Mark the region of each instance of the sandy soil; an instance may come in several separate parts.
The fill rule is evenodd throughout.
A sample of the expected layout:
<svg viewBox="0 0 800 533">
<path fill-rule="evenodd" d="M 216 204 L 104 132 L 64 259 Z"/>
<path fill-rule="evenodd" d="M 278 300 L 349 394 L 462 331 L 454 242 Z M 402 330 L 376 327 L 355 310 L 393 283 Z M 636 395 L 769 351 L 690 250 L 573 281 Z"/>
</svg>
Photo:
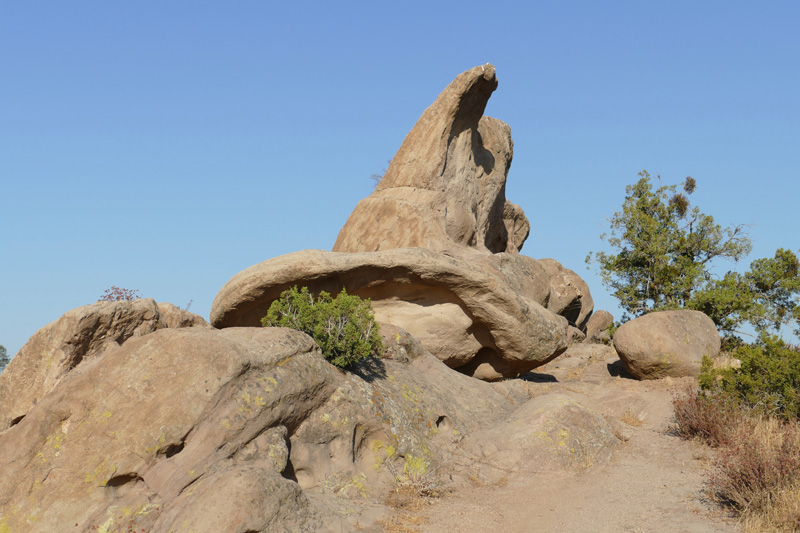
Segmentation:
<svg viewBox="0 0 800 533">
<path fill-rule="evenodd" d="M 589 465 L 580 471 L 537 475 L 512 475 L 501 483 L 485 485 L 476 480 L 451 487 L 452 492 L 431 502 L 429 506 L 396 519 L 389 531 L 419 531 L 435 533 L 500 532 L 504 533 L 523 532 L 737 532 L 735 520 L 725 516 L 705 495 L 705 471 L 714 451 L 692 442 L 683 441 L 672 434 L 672 392 L 688 386 L 690 379 L 641 382 L 619 376 L 620 366 L 612 360 L 590 361 L 567 361 L 527 376 L 533 394 L 555 391 L 564 391 L 601 413 L 614 424 L 625 441 L 606 465 Z"/>
</svg>

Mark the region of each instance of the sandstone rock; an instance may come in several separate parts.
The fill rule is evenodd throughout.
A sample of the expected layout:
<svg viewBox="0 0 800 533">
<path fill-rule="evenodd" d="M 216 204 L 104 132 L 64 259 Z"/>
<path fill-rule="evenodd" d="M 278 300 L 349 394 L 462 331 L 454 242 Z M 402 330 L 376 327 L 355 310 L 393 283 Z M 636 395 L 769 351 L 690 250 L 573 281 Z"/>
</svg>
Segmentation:
<svg viewBox="0 0 800 533">
<path fill-rule="evenodd" d="M 63 379 L 74 368 L 109 349 L 117 347 L 132 337 L 142 336 L 164 328 L 199 327 L 210 327 L 202 317 L 180 309 L 169 303 L 157 304 L 152 298 L 129 301 L 100 302 L 71 310 L 57 320 L 37 331 L 14 358 L 7 368 L 0 376 L 0 433 L 24 416 L 33 405 Z"/>
<path fill-rule="evenodd" d="M 614 323 L 613 316 L 608 311 L 602 310 L 598 310 L 593 313 L 586 323 L 586 338 L 585 342 L 590 343 L 606 343 L 610 338 L 606 330 Z"/>
<path fill-rule="evenodd" d="M 559 355 L 567 346 L 567 320 L 543 307 L 538 301 L 547 301 L 552 289 L 547 270 L 532 259 L 510 254 L 474 255 L 468 260 L 420 249 L 394 249 L 369 253 L 340 253 L 308 250 L 274 258 L 249 268 L 233 277 L 221 290 L 212 305 L 211 320 L 214 327 L 257 326 L 273 300 L 292 285 L 307 286 L 312 292 L 324 290 L 336 294 L 345 286 L 348 293 L 371 299 L 378 321 L 397 325 L 408 331 L 430 351 L 449 366 L 481 379 L 492 380 L 521 374 Z"/>
<path fill-rule="evenodd" d="M 258 326 L 270 303 L 291 286 L 307 286 L 310 290 L 337 293 L 344 287 L 349 293 L 372 299 L 377 320 L 406 329 L 445 364 L 479 379 L 492 380 L 517 376 L 558 356 L 570 342 L 580 342 L 594 303 L 585 281 L 553 259 L 536 260 L 518 254 L 531 228 L 521 208 L 505 199 L 505 182 L 513 151 L 509 127 L 498 120 L 482 116 L 489 97 L 498 84 L 493 66 L 484 65 L 460 74 L 424 113 L 406 138 L 374 193 L 359 203 L 338 236 L 333 253 L 309 250 L 265 261 L 236 275 L 218 292 L 210 316 L 214 327 Z"/>
<path fill-rule="evenodd" d="M 654 312 L 624 323 L 614 334 L 613 342 L 621 360 L 628 372 L 637 379 L 654 379 L 668 377 L 697 376 L 699 372 L 703 356 L 715 357 L 719 352 L 721 343 L 715 324 L 703 312 L 687 310 Z"/>
<path fill-rule="evenodd" d="M 493 482 L 511 472 L 527 472 L 538 475 L 545 471 L 565 468 L 578 470 L 607 462 L 613 451 L 620 442 L 613 432 L 612 426 L 601 416 L 565 394 L 556 393 L 535 397 L 515 411 L 508 419 L 466 439 L 463 447 L 482 458 L 476 463 L 480 476 L 489 482 Z"/>
<path fill-rule="evenodd" d="M 613 347 L 602 344 L 573 344 L 559 357 L 536 371 L 551 375 L 560 382 L 581 377 L 585 369 L 594 363 L 601 361 L 610 360 L 617 361 L 618 357 Z"/>
<path fill-rule="evenodd" d="M 506 251 L 512 253 L 521 251 L 523 245 L 530 233 L 530 224 L 522 209 L 518 206 L 506 200 L 503 212 L 503 219 L 508 237 L 508 241 Z"/>
<path fill-rule="evenodd" d="M 406 360 L 368 360 L 348 374 L 325 362 L 310 336 L 283 328 L 165 329 L 130 340 L 83 363 L 40 400 L 19 423 L 0 434 L 0 486 L 7 487 L 0 501 L 0 521 L 12 531 L 26 531 L 33 522 L 40 531 L 59 531 L 64 524 L 78 524 L 75 530 L 141 528 L 150 531 L 194 530 L 201 531 L 349 530 L 346 516 L 328 516 L 322 524 L 319 510 L 340 508 L 342 503 L 323 505 L 325 498 L 382 501 L 398 474 L 411 469 L 430 476 L 449 459 L 450 449 L 461 436 L 508 414 L 526 395 L 504 384 L 501 390 L 449 370 L 406 332 L 395 328 L 387 342 L 395 353 L 406 353 Z"/>
<path fill-rule="evenodd" d="M 486 64 L 461 73 L 422 115 L 404 141 L 374 193 L 359 203 L 341 231 L 332 250 L 340 252 L 374 251 L 406 247 L 420 247 L 441 252 L 454 246 L 463 246 L 491 252 L 518 251 L 527 236 L 529 225 L 521 209 L 505 200 L 505 183 L 514 150 L 508 125 L 496 119 L 482 116 L 486 105 L 498 82 L 492 65 Z"/>
<path fill-rule="evenodd" d="M 258 484 L 263 488 L 237 504 L 244 513 L 254 512 L 253 522 L 267 523 L 255 510 L 274 507 L 276 497 L 291 509 L 305 506 L 291 481 L 275 477 L 276 465 L 268 456 L 253 460 L 248 445 L 257 445 L 260 434 L 275 426 L 294 427 L 333 392 L 338 371 L 322 360 L 311 338 L 294 330 L 259 328 L 219 330 L 208 328 L 163 329 L 131 340 L 80 365 L 38 402 L 21 421 L 0 435 L 0 485 L 7 488 L 0 504 L 0 514 L 11 531 L 25 531 L 34 520 L 39 531 L 61 531 L 66 523 L 82 532 L 101 525 L 108 530 L 125 527 L 131 521 L 149 531 L 182 529 L 186 523 L 202 526 L 198 531 L 217 531 L 214 519 L 204 526 L 192 518 L 204 508 L 209 512 Z M 304 519 L 302 514 L 295 516 L 292 522 Z"/>
</svg>

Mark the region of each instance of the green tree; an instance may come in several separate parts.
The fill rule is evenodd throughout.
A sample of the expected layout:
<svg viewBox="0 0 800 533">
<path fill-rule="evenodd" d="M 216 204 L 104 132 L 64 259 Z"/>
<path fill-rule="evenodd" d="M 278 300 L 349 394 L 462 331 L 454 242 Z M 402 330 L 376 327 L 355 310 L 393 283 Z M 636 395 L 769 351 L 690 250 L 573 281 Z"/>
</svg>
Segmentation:
<svg viewBox="0 0 800 533">
<path fill-rule="evenodd" d="M 703 311 L 715 322 L 720 330 L 730 335 L 738 333 L 742 323 L 750 323 L 757 332 L 779 331 L 781 326 L 800 320 L 800 261 L 791 250 L 778 249 L 773 257 L 755 260 L 744 274 L 730 271 L 720 278 L 713 277 L 710 270 L 715 259 L 731 259 L 737 262 L 750 252 L 752 245 L 740 226 L 724 228 L 714 222 L 713 218 L 690 206 L 688 198 L 696 188 L 695 180 L 687 177 L 679 194 L 675 185 L 659 185 L 654 191 L 648 171 L 641 171 L 637 183 L 627 187 L 623 208 L 610 219 L 610 236 L 602 236 L 614 251 L 589 254 L 586 261 L 598 263 L 603 284 L 610 288 L 626 313 L 625 319 L 657 310 L 685 308 Z"/>
<path fill-rule="evenodd" d="M 685 306 L 697 288 L 711 280 L 710 268 L 712 260 L 722 258 L 737 261 L 749 253 L 751 245 L 741 226 L 723 228 L 714 222 L 713 217 L 701 213 L 697 207 L 690 208 L 688 196 L 694 192 L 697 183 L 690 176 L 685 179 L 682 193 L 678 193 L 676 185 L 660 185 L 654 191 L 648 171 L 643 170 L 638 181 L 626 188 L 626 195 L 621 211 L 614 214 L 610 221 L 610 235 L 602 235 L 614 251 L 590 253 L 586 262 L 598 264 L 603 282 L 620 302 L 623 309 L 632 316 L 639 316 L 655 310 L 681 308 Z"/>
<path fill-rule="evenodd" d="M 779 331 L 782 326 L 794 323 L 796 327 L 795 334 L 800 336 L 800 330 L 797 326 L 800 318 L 800 307 L 797 300 L 800 295 L 800 261 L 794 253 L 785 249 L 778 249 L 773 258 L 764 258 L 753 261 L 748 271 L 743 274 L 728 271 L 721 279 L 713 279 L 693 292 L 686 307 L 702 311 L 712 318 L 721 330 L 728 333 L 735 333 L 742 323 L 750 323 L 758 332 Z"/>
<path fill-rule="evenodd" d="M 8 364 L 10 361 L 7 355 L 7 351 L 5 347 L 2 345 L 0 345 L 0 369 L 4 369 Z"/>
</svg>

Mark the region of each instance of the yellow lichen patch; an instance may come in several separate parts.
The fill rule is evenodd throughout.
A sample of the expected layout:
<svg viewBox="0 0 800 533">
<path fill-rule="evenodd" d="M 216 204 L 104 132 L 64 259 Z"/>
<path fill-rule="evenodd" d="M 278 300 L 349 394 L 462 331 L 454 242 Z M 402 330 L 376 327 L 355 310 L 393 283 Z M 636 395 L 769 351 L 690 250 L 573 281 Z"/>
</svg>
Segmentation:
<svg viewBox="0 0 800 533">
<path fill-rule="evenodd" d="M 0 521 L 0 533 L 13 533 L 11 528 L 6 518 L 4 516 Z"/>
<path fill-rule="evenodd" d="M 425 458 L 416 456 L 409 454 L 406 458 L 403 468 L 404 475 L 413 476 L 420 476 L 425 474 L 428 469 L 428 462 Z"/>
<path fill-rule="evenodd" d="M 263 407 L 267 404 L 266 400 L 261 396 L 255 396 L 254 401 L 255 405 L 259 407 Z"/>
<path fill-rule="evenodd" d="M 51 446 L 57 451 L 61 450 L 63 443 L 65 439 L 65 435 L 62 434 L 54 436 L 48 436 L 45 443 L 46 446 Z"/>
<path fill-rule="evenodd" d="M 564 447 L 566 446 L 566 442 L 570 435 L 568 430 L 562 428 L 558 433 L 558 436 L 560 440 L 558 443 L 559 446 Z"/>
<path fill-rule="evenodd" d="M 105 486 L 107 480 L 111 478 L 116 471 L 116 466 L 107 464 L 107 460 L 104 459 L 100 464 L 91 471 L 86 473 L 84 480 L 86 483 L 91 485 L 88 490 L 90 492 L 99 486 Z"/>
</svg>

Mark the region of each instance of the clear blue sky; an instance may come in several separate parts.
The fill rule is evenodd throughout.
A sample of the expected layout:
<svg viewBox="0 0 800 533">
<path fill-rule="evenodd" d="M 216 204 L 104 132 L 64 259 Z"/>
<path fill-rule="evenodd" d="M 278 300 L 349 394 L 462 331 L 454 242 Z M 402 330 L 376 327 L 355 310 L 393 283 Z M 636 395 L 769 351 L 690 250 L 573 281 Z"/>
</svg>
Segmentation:
<svg viewBox="0 0 800 533">
<path fill-rule="evenodd" d="M 258 261 L 305 248 L 329 249 L 356 202 L 371 192 L 370 174 L 381 172 L 423 110 L 457 74 L 476 65 L 493 62 L 500 82 L 486 113 L 510 124 L 516 147 L 506 195 L 525 210 L 533 231 L 522 252 L 534 257 L 554 257 L 586 278 L 598 307 L 620 314 L 595 275 L 584 267 L 586 253 L 600 248 L 605 219 L 621 206 L 625 188 L 643 168 L 673 184 L 692 174 L 699 184 L 692 201 L 724 225 L 747 223 L 755 247 L 750 259 L 772 255 L 778 246 L 797 250 L 800 190 L 800 4 L 796 0 L 685 2 L 266 2 L 1 2 L 0 7 L 0 252 L 0 342 L 14 355 L 36 330 L 74 307 L 92 303 L 111 285 L 140 290 L 142 295 L 184 306 L 207 317 L 215 294 L 231 276 Z"/>
</svg>

